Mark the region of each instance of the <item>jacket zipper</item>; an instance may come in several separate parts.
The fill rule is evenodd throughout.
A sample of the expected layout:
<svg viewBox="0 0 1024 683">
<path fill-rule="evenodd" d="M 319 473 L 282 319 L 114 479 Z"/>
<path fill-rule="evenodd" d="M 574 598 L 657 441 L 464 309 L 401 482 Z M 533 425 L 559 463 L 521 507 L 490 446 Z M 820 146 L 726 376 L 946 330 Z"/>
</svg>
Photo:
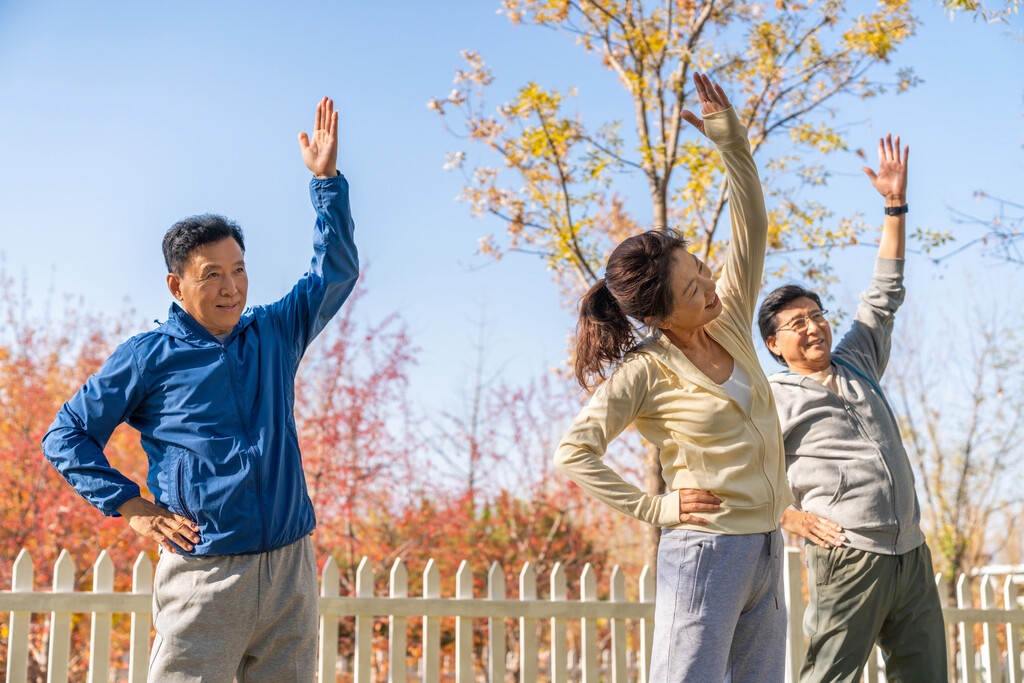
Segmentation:
<svg viewBox="0 0 1024 683">
<path fill-rule="evenodd" d="M 267 545 L 267 525 L 262 486 L 262 475 L 259 457 L 254 446 L 254 441 L 250 432 L 248 423 L 244 416 L 240 397 L 238 393 L 237 381 L 232 361 L 225 350 L 221 350 L 221 356 L 227 367 L 231 381 L 232 394 L 243 432 L 248 442 L 248 449 L 255 473 L 255 485 L 260 514 L 261 528 L 261 551 L 266 551 Z"/>
<path fill-rule="evenodd" d="M 198 523 L 196 516 L 191 511 L 185 501 L 183 481 L 184 467 L 184 456 L 180 456 L 176 467 L 177 473 L 177 493 L 179 505 L 184 515 L 192 521 Z"/>
<path fill-rule="evenodd" d="M 885 470 L 890 488 L 891 503 L 891 507 L 896 525 L 896 532 L 893 543 L 893 553 L 895 554 L 898 544 L 899 535 L 901 528 L 901 524 L 897 510 L 896 501 L 895 481 L 885 457 L 877 445 L 870 437 L 867 433 L 857 412 L 852 410 L 850 405 L 845 396 L 840 396 L 845 409 L 855 422 L 863 438 L 868 442 L 874 445 Z"/>
<path fill-rule="evenodd" d="M 719 386 L 713 386 L 693 376 L 687 378 L 698 385 L 703 387 L 711 393 L 727 400 L 734 404 L 760 440 L 761 446 L 759 457 L 762 475 L 767 483 L 771 497 L 772 514 L 774 515 L 777 497 L 774 485 L 766 470 L 766 443 L 765 439 L 745 409 L 729 394 Z M 753 405 L 754 387 L 752 381 L 751 388 L 751 405 Z M 738 364 L 734 356 L 734 364 Z"/>
</svg>

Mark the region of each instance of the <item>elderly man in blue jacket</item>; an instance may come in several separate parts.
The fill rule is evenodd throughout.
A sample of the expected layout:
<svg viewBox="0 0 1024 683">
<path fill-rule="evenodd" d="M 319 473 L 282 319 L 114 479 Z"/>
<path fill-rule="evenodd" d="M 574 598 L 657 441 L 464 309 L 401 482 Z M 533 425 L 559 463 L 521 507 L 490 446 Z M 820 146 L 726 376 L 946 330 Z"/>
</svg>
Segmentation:
<svg viewBox="0 0 1024 683">
<path fill-rule="evenodd" d="M 161 556 L 154 580 L 154 619 L 157 635 L 150 664 L 151 681 L 313 681 L 317 639 L 317 574 L 310 536 L 316 522 L 304 479 L 293 412 L 295 375 L 304 351 L 342 305 L 356 283 L 358 268 L 346 179 L 337 173 L 337 114 L 326 97 L 318 104 L 313 135 L 299 135 L 303 160 L 314 176 L 309 189 L 316 216 L 311 267 L 286 296 L 273 304 L 245 309 L 247 286 L 243 234 L 235 224 L 219 216 L 199 215 L 179 222 L 166 233 L 163 243 L 169 289 L 176 300 L 162 326 L 125 341 L 59 412 L 43 441 L 44 455 L 82 496 L 108 516 L 123 516 L 134 531 L 159 543 Z M 102 451 L 112 432 L 123 421 L 139 431 L 149 462 L 147 484 L 155 502 L 142 498 L 139 486 L 112 467 Z"/>
</svg>

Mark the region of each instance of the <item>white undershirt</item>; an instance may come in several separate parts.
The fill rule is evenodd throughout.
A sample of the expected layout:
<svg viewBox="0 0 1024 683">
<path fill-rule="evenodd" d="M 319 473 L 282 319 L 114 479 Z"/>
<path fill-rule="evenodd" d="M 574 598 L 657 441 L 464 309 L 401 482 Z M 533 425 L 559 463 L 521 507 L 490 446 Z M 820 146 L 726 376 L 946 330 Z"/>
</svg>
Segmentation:
<svg viewBox="0 0 1024 683">
<path fill-rule="evenodd" d="M 720 385 L 735 401 L 741 405 L 746 412 L 750 412 L 752 386 L 749 376 L 740 366 L 739 364 L 734 362 L 734 368 L 731 376 Z"/>
<path fill-rule="evenodd" d="M 824 370 L 806 375 L 808 377 L 822 384 L 825 388 L 829 389 L 832 393 L 839 394 L 837 381 L 833 370 L 830 363 Z"/>
<path fill-rule="evenodd" d="M 230 332 L 222 335 L 214 335 L 215 338 L 223 345 L 225 341 L 230 334 Z"/>
</svg>

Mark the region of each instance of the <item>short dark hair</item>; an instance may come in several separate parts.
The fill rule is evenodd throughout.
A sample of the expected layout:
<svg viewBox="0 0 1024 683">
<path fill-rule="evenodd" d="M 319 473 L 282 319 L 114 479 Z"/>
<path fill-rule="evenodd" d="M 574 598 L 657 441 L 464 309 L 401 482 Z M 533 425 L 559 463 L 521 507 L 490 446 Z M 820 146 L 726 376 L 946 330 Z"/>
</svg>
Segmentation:
<svg viewBox="0 0 1024 683">
<path fill-rule="evenodd" d="M 164 259 L 169 271 L 181 276 L 194 251 L 198 248 L 230 237 L 235 239 L 244 255 L 245 249 L 243 232 L 237 224 L 221 215 L 211 214 L 203 214 L 189 217 L 177 222 L 165 233 L 162 244 Z"/>
<path fill-rule="evenodd" d="M 823 308 L 820 298 L 817 293 L 800 286 L 791 284 L 777 288 L 766 296 L 761 305 L 758 314 L 758 325 L 763 340 L 767 345 L 767 339 L 775 334 L 777 330 L 776 317 L 777 313 L 793 301 L 799 298 L 805 297 L 810 299 L 821 309 Z M 787 365 L 784 358 L 768 350 L 780 364 Z"/>
</svg>

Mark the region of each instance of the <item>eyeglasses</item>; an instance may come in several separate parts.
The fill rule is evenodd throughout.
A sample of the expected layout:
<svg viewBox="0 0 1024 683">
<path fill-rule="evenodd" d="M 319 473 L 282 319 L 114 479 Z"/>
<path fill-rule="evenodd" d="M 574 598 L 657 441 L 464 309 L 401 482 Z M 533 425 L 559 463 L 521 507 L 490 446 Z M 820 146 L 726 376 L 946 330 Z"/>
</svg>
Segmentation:
<svg viewBox="0 0 1024 683">
<path fill-rule="evenodd" d="M 829 324 L 825 316 L 829 312 L 823 309 L 807 316 L 796 318 L 784 325 L 776 328 L 776 332 L 780 331 L 789 330 L 798 333 L 804 333 L 808 328 L 811 321 L 817 326 L 820 327 Z"/>
</svg>

